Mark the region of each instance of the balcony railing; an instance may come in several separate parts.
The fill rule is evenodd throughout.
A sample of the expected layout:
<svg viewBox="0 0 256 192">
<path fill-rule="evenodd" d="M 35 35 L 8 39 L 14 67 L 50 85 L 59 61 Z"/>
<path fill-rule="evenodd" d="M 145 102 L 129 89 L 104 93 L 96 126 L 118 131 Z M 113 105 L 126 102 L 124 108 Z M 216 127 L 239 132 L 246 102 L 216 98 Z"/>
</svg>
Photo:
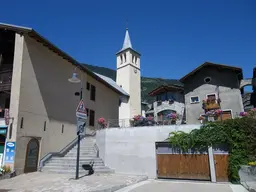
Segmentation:
<svg viewBox="0 0 256 192">
<path fill-rule="evenodd" d="M 219 102 L 220 104 L 220 100 L 213 99 L 209 100 L 211 99 L 207 99 L 206 101 L 203 101 L 203 109 L 207 111 L 212 110 L 219 109 L 221 108 Z"/>
<path fill-rule="evenodd" d="M 0 91 L 9 91 L 11 90 L 12 74 L 12 70 L 7 70 L 9 71 L 0 71 Z"/>
</svg>

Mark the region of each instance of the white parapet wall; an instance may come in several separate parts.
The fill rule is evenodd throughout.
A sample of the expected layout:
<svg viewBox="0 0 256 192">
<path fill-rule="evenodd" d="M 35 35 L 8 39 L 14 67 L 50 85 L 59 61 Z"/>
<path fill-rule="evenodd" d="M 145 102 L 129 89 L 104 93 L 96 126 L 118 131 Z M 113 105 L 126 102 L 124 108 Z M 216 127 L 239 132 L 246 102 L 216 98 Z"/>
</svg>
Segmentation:
<svg viewBox="0 0 256 192">
<path fill-rule="evenodd" d="M 167 139 L 170 132 L 176 131 L 180 131 L 189 132 L 194 129 L 199 129 L 201 125 L 171 125 L 167 126 L 162 126 L 142 127 L 120 128 L 110 128 L 98 130 L 96 136 L 96 142 L 98 146 L 100 153 L 100 157 L 105 161 L 105 165 L 115 170 L 116 173 L 132 174 L 139 175 L 146 175 L 150 178 L 156 178 L 156 157 L 155 142 L 159 141 L 163 141 Z"/>
</svg>

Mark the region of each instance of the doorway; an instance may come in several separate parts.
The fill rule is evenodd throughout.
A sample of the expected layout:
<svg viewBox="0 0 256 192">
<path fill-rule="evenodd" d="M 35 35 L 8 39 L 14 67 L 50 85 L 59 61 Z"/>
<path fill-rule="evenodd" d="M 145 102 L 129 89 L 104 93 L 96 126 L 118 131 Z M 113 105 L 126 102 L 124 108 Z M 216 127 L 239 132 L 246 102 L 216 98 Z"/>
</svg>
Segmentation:
<svg viewBox="0 0 256 192">
<path fill-rule="evenodd" d="M 38 164 L 39 150 L 39 143 L 37 139 L 32 139 L 28 142 L 27 147 L 26 156 L 24 172 L 26 173 L 33 172 L 37 171 Z"/>
</svg>

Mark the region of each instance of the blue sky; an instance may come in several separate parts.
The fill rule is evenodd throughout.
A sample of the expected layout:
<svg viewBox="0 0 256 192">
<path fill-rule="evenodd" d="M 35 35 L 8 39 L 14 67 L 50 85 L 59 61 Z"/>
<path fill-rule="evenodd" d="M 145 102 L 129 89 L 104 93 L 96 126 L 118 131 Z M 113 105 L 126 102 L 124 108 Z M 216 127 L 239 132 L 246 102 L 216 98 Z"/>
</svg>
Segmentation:
<svg viewBox="0 0 256 192">
<path fill-rule="evenodd" d="M 131 0 L 123 1 L 111 0 L 74 0 L 70 1 L 50 0 L 39 1 L 25 0 L 23 1 L 17 0 L 1 2 L 0 22 L 2 22 L 31 27 L 79 61 L 94 65 L 108 67 L 114 69 L 116 68 L 116 60 L 115 53 L 121 48 L 124 38 L 127 18 L 133 47 L 142 54 L 141 63 L 142 76 L 168 78 L 179 78 L 192 70 L 203 62 L 208 61 L 242 67 L 244 71 L 244 77 L 252 77 L 252 69 L 256 64 L 256 0 L 164 0 L 153 1 Z"/>
</svg>

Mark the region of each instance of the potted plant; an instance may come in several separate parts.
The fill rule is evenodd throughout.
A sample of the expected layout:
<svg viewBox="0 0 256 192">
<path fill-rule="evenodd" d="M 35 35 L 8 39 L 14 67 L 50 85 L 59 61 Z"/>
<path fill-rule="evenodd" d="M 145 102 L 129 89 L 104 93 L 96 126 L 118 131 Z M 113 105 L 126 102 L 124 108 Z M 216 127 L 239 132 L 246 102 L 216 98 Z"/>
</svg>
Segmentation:
<svg viewBox="0 0 256 192">
<path fill-rule="evenodd" d="M 101 118 L 98 119 L 98 123 L 100 128 L 106 128 L 107 127 L 106 120 L 105 119 L 101 117 Z"/>
<path fill-rule="evenodd" d="M 0 167 L 0 180 L 3 179 L 10 178 L 15 175 L 13 174 L 16 172 L 11 173 L 11 167 L 9 166 L 3 165 L 5 166 Z"/>
<path fill-rule="evenodd" d="M 167 118 L 170 119 L 171 123 L 172 124 L 176 124 L 176 122 L 177 118 L 178 118 L 176 113 L 171 113 L 167 115 Z"/>
<path fill-rule="evenodd" d="M 143 116 L 139 115 L 135 115 L 133 118 L 133 123 L 134 121 L 133 125 L 136 127 L 137 126 L 144 126 L 143 123 L 145 119 Z"/>
</svg>

